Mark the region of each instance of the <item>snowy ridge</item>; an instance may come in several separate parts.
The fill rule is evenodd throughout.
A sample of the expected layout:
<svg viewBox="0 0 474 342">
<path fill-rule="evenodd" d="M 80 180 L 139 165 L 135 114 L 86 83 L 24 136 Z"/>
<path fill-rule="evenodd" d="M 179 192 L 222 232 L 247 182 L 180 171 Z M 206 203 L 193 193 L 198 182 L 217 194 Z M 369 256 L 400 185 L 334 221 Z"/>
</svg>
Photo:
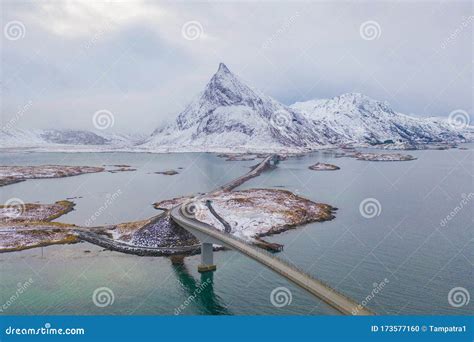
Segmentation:
<svg viewBox="0 0 474 342">
<path fill-rule="evenodd" d="M 350 93 L 328 99 L 294 103 L 291 107 L 302 112 L 306 118 L 316 124 L 323 125 L 334 132 L 331 135 L 331 143 L 335 144 L 354 143 L 380 144 L 388 141 L 409 143 L 413 144 L 446 142 L 453 143 L 463 142 L 467 140 L 462 131 L 452 127 L 447 119 L 423 118 L 410 116 L 396 112 L 389 107 L 388 103 L 375 100 L 358 93 Z"/>
<path fill-rule="evenodd" d="M 175 122 L 161 129 L 156 130 L 149 141 L 143 145 L 143 148 L 177 150 L 183 149 L 217 151 L 230 148 L 247 149 L 278 149 L 307 147 L 326 142 L 318 134 L 309 127 L 305 118 L 298 112 L 247 86 L 225 66 L 221 63 L 217 72 L 211 79 L 204 90 L 183 112 L 179 114 Z"/>
<path fill-rule="evenodd" d="M 343 145 L 364 146 L 381 145 L 385 148 L 412 148 L 429 143 L 445 143 L 454 144 L 474 140 L 474 127 L 460 128 L 450 123 L 447 118 L 420 118 L 396 112 L 385 102 L 381 102 L 357 93 L 348 93 L 329 99 L 312 100 L 287 106 L 248 86 L 222 63 L 203 91 L 178 115 L 175 121 L 155 130 L 151 136 L 115 134 L 80 130 L 0 130 L 0 148 L 27 148 L 45 151 L 104 151 L 115 150 L 145 152 L 297 152 Z"/>
<path fill-rule="evenodd" d="M 250 151 L 254 152 L 307 150 L 329 146 L 350 144 L 366 146 L 382 144 L 390 144 L 394 147 L 405 148 L 421 144 L 436 143 L 457 143 L 469 140 L 466 130 L 462 131 L 451 126 L 447 119 L 418 118 L 395 112 L 387 103 L 378 101 L 357 93 L 344 94 L 331 99 L 317 100 L 296 103 L 290 106 L 286 106 L 267 96 L 249 87 L 221 63 L 217 72 L 211 79 L 202 93 L 190 103 L 183 112 L 179 114 L 175 122 L 155 131 L 142 148 L 157 151 L 208 151 L 223 152 L 227 151 L 240 152 Z"/>
<path fill-rule="evenodd" d="M 141 143 L 145 140 L 145 135 L 138 135 L 116 134 L 101 132 L 95 132 L 84 130 L 61 130 L 57 129 L 41 130 L 4 129 L 0 131 L 0 147 L 5 148 L 40 148 L 62 150 L 74 149 L 79 150 L 82 148 L 84 150 L 128 148 Z"/>
</svg>

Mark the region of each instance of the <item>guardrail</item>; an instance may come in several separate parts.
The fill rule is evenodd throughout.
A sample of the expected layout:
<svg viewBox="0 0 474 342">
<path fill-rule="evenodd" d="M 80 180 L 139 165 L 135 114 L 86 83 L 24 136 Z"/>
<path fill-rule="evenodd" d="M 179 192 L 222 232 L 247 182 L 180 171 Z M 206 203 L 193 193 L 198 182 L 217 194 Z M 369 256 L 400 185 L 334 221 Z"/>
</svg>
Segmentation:
<svg viewBox="0 0 474 342">
<path fill-rule="evenodd" d="M 222 241 L 223 244 L 226 244 L 243 253 L 250 256 L 248 253 L 248 249 L 250 249 L 257 253 L 264 255 L 298 273 L 324 287 L 338 296 L 343 297 L 347 302 L 352 303 L 354 309 L 358 308 L 358 304 L 349 297 L 341 293 L 326 283 L 313 277 L 313 276 L 294 264 L 278 257 L 271 253 L 254 245 L 249 244 L 246 240 L 235 236 L 231 234 L 225 233 L 208 224 L 198 220 L 194 216 L 190 216 L 187 212 L 183 210 L 183 205 L 178 208 L 180 214 L 190 221 L 195 222 L 192 226 L 193 228 L 218 240 Z M 257 260 L 280 274 L 289 279 L 295 278 L 280 267 L 276 267 L 262 258 Z M 363 310 L 356 311 L 366 314 L 374 314 L 369 310 L 363 307 Z M 336 308 L 340 311 L 347 314 L 347 310 Z M 241 243 L 244 247 L 242 249 Z"/>
</svg>

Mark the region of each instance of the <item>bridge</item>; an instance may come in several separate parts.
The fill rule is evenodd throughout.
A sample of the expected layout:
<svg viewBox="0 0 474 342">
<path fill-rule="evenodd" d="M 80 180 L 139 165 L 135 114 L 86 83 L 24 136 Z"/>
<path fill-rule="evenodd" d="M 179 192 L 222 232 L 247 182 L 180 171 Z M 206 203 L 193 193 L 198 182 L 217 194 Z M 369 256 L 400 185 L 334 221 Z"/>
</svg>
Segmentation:
<svg viewBox="0 0 474 342">
<path fill-rule="evenodd" d="M 196 237 L 201 241 L 201 264 L 198 269 L 201 272 L 216 270 L 216 266 L 213 262 L 213 244 L 218 244 L 237 251 L 256 261 L 284 277 L 295 284 L 323 301 L 343 314 L 350 315 L 374 315 L 371 311 L 363 307 L 348 297 L 340 293 L 326 284 L 320 281 L 293 265 L 258 247 L 249 244 L 244 240 L 240 239 L 233 235 L 221 231 L 203 222 L 197 220 L 194 216 L 193 211 L 185 207 L 191 205 L 197 206 L 194 202 L 175 206 L 170 213 L 173 220 Z"/>
<path fill-rule="evenodd" d="M 280 158 L 278 155 L 274 154 L 266 157 L 260 163 L 253 167 L 251 171 L 238 178 L 235 179 L 230 182 L 223 185 L 219 187 L 210 193 L 214 193 L 220 191 L 230 191 L 250 179 L 256 177 L 266 170 L 274 166 L 279 162 Z"/>
</svg>

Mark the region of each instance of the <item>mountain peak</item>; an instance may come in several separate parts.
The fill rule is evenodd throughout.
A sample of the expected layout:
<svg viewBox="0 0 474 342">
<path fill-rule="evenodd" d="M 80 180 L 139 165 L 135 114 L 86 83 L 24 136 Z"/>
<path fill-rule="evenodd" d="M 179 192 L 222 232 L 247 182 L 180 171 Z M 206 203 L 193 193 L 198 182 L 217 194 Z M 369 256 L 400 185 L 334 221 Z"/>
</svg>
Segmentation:
<svg viewBox="0 0 474 342">
<path fill-rule="evenodd" d="M 335 97 L 335 98 L 343 100 L 348 100 L 358 102 L 370 101 L 371 102 L 376 101 L 368 96 L 357 92 L 348 92 L 350 93 L 345 93 Z"/>
<path fill-rule="evenodd" d="M 213 76 L 211 79 L 211 82 L 228 82 L 228 81 L 232 82 L 236 82 L 238 81 L 236 76 L 232 73 L 224 63 L 220 63 L 217 71 Z"/>
<path fill-rule="evenodd" d="M 227 66 L 223 63 L 221 62 L 219 65 L 217 73 L 231 73 Z"/>
<path fill-rule="evenodd" d="M 216 106 L 225 105 L 233 105 L 257 101 L 259 96 L 249 87 L 242 82 L 239 78 L 230 71 L 224 63 L 220 63 L 217 71 L 213 76 L 207 85 L 201 100 Z"/>
</svg>

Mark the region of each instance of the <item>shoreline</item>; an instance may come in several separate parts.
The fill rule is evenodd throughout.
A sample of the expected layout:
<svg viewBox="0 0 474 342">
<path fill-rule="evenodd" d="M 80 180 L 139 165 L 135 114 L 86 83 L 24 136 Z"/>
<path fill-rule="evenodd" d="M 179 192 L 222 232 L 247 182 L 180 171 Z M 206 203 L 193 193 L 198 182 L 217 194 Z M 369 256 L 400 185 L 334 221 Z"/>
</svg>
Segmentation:
<svg viewBox="0 0 474 342">
<path fill-rule="evenodd" d="M 204 149 L 194 147 L 180 148 L 164 148 L 159 150 L 141 149 L 135 149 L 119 147 L 115 148 L 105 148 L 101 145 L 93 145 L 97 148 L 84 148 L 78 145 L 50 146 L 45 147 L 37 146 L 15 147 L 0 147 L 0 153 L 97 153 L 137 153 L 158 154 L 181 153 L 201 153 L 224 154 L 279 154 L 283 155 L 288 154 L 306 154 L 326 150 L 349 149 L 364 149 L 404 151 L 457 149 L 461 146 L 474 143 L 474 140 L 453 143 L 445 142 L 420 143 L 404 147 L 393 144 L 376 144 L 374 145 L 361 143 L 347 144 L 342 143 L 337 145 L 325 145 L 309 147 L 302 147 L 275 149 L 262 149 L 259 147 L 235 147 L 231 148 L 211 147 Z"/>
</svg>

